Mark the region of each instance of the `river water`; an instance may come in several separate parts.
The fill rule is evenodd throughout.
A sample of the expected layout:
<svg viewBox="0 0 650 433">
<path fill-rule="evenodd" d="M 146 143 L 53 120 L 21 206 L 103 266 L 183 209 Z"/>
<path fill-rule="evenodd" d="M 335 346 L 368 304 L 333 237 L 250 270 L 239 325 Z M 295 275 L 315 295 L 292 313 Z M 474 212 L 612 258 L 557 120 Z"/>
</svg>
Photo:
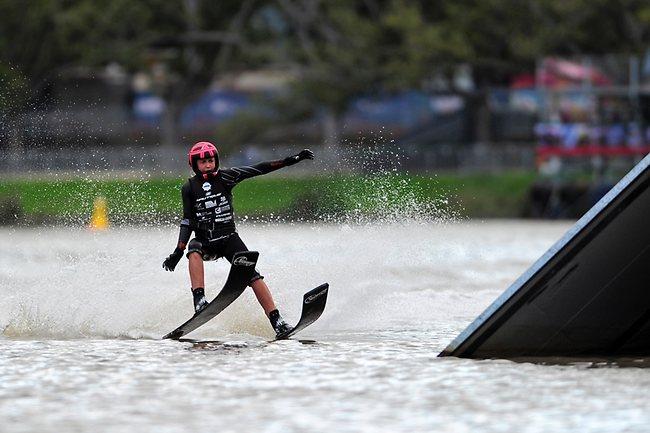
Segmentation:
<svg viewBox="0 0 650 433">
<path fill-rule="evenodd" d="M 303 292 L 327 280 L 331 285 L 327 308 L 320 320 L 290 341 L 270 342 L 272 330 L 249 289 L 218 317 L 190 335 L 203 343 L 183 343 L 158 339 L 192 315 L 192 305 L 185 258 L 173 274 L 161 270 L 161 261 L 173 249 L 177 235 L 176 228 L 114 228 L 102 233 L 70 228 L 0 229 L 0 432 L 319 432 L 650 432 L 650 369 L 591 362 L 558 365 L 437 358 L 437 354 L 537 258 L 570 227 L 569 223 L 499 221 L 428 224 L 416 223 L 365 225 L 240 225 L 240 234 L 250 249 L 261 251 L 259 265 L 284 315 L 290 322 L 297 319 Z M 229 271 L 225 261 L 206 264 L 207 297 L 214 297 Z"/>
</svg>

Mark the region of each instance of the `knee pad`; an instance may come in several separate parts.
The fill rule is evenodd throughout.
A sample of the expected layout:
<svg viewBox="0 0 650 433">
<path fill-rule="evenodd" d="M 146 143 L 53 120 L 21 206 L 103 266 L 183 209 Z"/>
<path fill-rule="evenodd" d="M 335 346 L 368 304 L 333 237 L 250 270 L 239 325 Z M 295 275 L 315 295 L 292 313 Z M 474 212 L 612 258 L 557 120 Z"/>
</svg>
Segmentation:
<svg viewBox="0 0 650 433">
<path fill-rule="evenodd" d="M 264 279 L 264 276 L 260 275 L 259 271 L 256 269 L 255 268 L 255 273 L 254 275 L 249 282 L 248 286 L 252 286 L 252 282 L 253 283 L 258 280 Z"/>
<path fill-rule="evenodd" d="M 203 255 L 202 248 L 203 246 L 201 242 L 195 239 L 193 239 L 189 242 L 186 257 L 190 258 L 188 257 L 192 253 L 199 253 L 202 257 Z"/>
</svg>

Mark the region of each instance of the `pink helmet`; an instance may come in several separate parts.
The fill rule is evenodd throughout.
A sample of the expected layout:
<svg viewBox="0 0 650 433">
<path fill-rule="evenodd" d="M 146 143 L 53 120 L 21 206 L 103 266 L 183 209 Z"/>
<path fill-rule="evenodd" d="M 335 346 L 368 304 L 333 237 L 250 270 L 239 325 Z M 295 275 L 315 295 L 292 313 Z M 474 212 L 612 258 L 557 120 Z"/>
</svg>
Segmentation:
<svg viewBox="0 0 650 433">
<path fill-rule="evenodd" d="M 201 141 L 193 145 L 188 154 L 188 161 L 193 170 L 196 174 L 200 174 L 197 165 L 197 160 L 211 157 L 215 157 L 215 171 L 217 171 L 219 167 L 219 157 L 217 149 L 212 143 L 205 141 Z"/>
</svg>

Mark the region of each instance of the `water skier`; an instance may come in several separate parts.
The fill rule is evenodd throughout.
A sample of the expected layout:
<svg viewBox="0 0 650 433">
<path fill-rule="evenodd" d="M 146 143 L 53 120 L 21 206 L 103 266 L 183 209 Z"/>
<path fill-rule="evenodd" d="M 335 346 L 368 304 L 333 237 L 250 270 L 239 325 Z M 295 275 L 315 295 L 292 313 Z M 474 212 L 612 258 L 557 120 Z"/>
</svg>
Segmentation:
<svg viewBox="0 0 650 433">
<path fill-rule="evenodd" d="M 307 149 L 284 159 L 259 163 L 254 165 L 229 168 L 220 168 L 218 151 L 211 142 L 197 142 L 188 153 L 189 164 L 196 174 L 182 186 L 183 214 L 177 246 L 173 253 L 165 259 L 162 266 L 166 271 L 173 271 L 180 260 L 187 245 L 188 249 L 189 271 L 195 311 L 197 314 L 208 305 L 204 291 L 204 270 L 203 261 L 214 260 L 224 256 L 230 263 L 235 253 L 248 250 L 236 231 L 234 219 L 232 190 L 239 182 L 252 177 L 268 173 L 297 163 L 306 159 L 313 159 L 314 155 L 312 151 Z M 259 272 L 255 269 L 255 274 L 249 283 L 276 333 L 281 334 L 291 328 L 281 316 L 275 304 L 269 289 Z M 193 231 L 196 237 L 189 241 Z"/>
</svg>

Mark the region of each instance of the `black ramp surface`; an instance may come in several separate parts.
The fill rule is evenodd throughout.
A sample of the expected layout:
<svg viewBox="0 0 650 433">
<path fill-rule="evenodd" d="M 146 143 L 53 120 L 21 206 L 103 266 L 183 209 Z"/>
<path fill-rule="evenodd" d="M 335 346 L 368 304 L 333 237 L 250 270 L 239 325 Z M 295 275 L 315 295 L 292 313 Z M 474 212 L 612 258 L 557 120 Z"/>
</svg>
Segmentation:
<svg viewBox="0 0 650 433">
<path fill-rule="evenodd" d="M 254 274 L 255 268 L 259 253 L 254 251 L 246 251 L 235 254 L 227 280 L 222 289 L 212 302 L 207 307 L 198 314 L 196 314 L 186 322 L 173 331 L 163 337 L 163 339 L 178 339 L 209 321 L 224 310 L 230 304 L 240 296 L 247 286 Z"/>
<path fill-rule="evenodd" d="M 284 339 L 288 338 L 307 327 L 318 319 L 323 312 L 326 304 L 329 286 L 329 284 L 325 283 L 306 293 L 303 297 L 302 311 L 300 321 L 291 330 L 284 334 L 277 336 L 277 339 Z"/>
<path fill-rule="evenodd" d="M 586 214 L 552 247 L 439 355 L 478 358 L 503 358 L 557 356 L 621 356 L 650 355 L 650 156 L 647 156 Z"/>
</svg>

